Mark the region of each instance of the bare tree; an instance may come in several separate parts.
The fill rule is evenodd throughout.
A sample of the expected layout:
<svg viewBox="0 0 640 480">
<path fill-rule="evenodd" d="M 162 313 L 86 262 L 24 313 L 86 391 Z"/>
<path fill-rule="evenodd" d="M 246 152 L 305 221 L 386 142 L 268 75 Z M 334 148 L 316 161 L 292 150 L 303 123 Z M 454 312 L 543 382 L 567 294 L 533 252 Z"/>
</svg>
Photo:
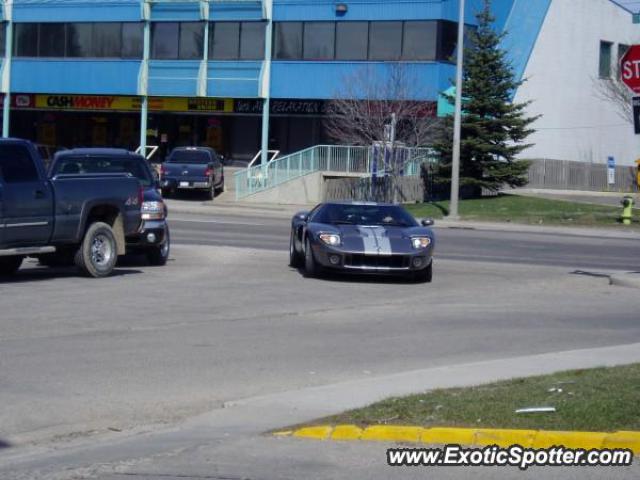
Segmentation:
<svg viewBox="0 0 640 480">
<path fill-rule="evenodd" d="M 633 119 L 632 94 L 628 88 L 621 80 L 619 75 L 615 75 L 614 77 L 602 79 L 602 78 L 593 79 L 595 89 L 597 97 L 612 104 L 615 107 L 617 115 L 624 121 L 628 123 L 633 123 Z"/>
<path fill-rule="evenodd" d="M 407 147 L 417 147 L 428 146 L 433 138 L 438 120 L 435 114 L 435 106 L 433 102 L 417 101 L 413 98 L 417 81 L 405 65 L 391 63 L 383 73 L 379 68 L 370 66 L 361 68 L 354 74 L 343 79 L 343 88 L 328 105 L 324 127 L 329 137 L 339 144 L 366 146 L 382 146 L 389 161 L 386 161 L 384 174 L 390 178 L 391 182 L 386 182 L 391 189 L 393 201 L 398 201 L 397 177 L 401 175 L 408 161 L 413 159 L 406 154 Z"/>
</svg>

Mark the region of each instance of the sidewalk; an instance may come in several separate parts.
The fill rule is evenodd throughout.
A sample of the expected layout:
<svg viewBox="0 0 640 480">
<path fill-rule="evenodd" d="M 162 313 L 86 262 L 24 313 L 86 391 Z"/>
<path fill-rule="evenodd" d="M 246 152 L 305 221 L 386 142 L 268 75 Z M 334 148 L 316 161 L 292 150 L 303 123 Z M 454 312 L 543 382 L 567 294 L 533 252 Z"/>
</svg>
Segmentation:
<svg viewBox="0 0 640 480">
<path fill-rule="evenodd" d="M 559 200 L 606 206 L 621 207 L 620 201 L 626 196 L 632 196 L 636 203 L 635 208 L 640 208 L 640 193 L 606 192 L 583 191 L 561 190 L 545 189 L 523 188 L 521 189 L 505 190 L 504 193 L 550 199 L 551 200 Z"/>
</svg>

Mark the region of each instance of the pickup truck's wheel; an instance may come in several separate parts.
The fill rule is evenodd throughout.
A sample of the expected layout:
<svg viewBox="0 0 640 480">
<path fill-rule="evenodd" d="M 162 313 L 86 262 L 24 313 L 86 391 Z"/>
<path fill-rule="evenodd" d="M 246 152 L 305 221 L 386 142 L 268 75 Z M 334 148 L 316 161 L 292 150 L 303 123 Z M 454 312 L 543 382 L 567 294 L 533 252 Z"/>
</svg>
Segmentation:
<svg viewBox="0 0 640 480">
<path fill-rule="evenodd" d="M 154 266 L 164 266 L 167 262 L 169 257 L 170 251 L 170 232 L 167 226 L 165 237 L 165 242 L 158 247 L 153 247 L 147 251 L 147 258 L 149 263 Z"/>
<path fill-rule="evenodd" d="M 225 182 L 224 177 L 223 177 L 219 186 L 217 187 L 215 191 L 216 195 L 220 195 L 220 194 L 224 193 L 225 189 Z"/>
<path fill-rule="evenodd" d="M 113 270 L 117 261 L 117 245 L 115 237 L 111 228 L 108 224 L 101 222 L 97 222 L 90 225 L 86 232 L 82 243 L 75 256 L 75 263 L 84 273 L 95 278 L 107 277 Z"/>
<path fill-rule="evenodd" d="M 9 276 L 15 274 L 19 269 L 23 261 L 23 257 L 19 256 L 13 256 L 11 257 L 0 257 L 0 276 Z"/>
<path fill-rule="evenodd" d="M 213 182 L 210 188 L 206 193 L 208 201 L 209 200 L 214 200 L 216 191 L 215 185 L 214 187 Z"/>
</svg>

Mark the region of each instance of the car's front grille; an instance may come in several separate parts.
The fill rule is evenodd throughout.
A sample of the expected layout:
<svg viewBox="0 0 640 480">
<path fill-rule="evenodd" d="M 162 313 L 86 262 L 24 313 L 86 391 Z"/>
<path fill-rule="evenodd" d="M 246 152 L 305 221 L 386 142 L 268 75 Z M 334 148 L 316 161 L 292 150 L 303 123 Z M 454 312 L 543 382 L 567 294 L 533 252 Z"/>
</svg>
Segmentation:
<svg viewBox="0 0 640 480">
<path fill-rule="evenodd" d="M 409 268 L 410 262 L 410 257 L 403 255 L 377 255 L 355 254 L 345 256 L 345 267 L 362 268 L 395 268 L 399 269 L 404 268 Z"/>
</svg>

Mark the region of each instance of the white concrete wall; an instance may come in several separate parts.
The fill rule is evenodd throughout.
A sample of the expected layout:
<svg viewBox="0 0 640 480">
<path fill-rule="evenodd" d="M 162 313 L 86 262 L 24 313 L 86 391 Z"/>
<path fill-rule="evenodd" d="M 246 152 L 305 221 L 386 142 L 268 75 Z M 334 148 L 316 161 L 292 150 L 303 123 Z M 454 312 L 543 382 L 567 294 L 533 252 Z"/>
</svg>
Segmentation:
<svg viewBox="0 0 640 480">
<path fill-rule="evenodd" d="M 251 195 L 241 201 L 245 202 L 265 204 L 286 204 L 293 205 L 312 204 L 321 203 L 323 191 L 323 177 L 322 172 L 316 172 L 305 176 L 297 178 L 271 189 Z"/>
<path fill-rule="evenodd" d="M 614 156 L 617 163 L 631 165 L 640 155 L 640 137 L 634 134 L 632 123 L 626 122 L 616 114 L 616 108 L 609 102 L 599 99 L 595 83 L 598 82 L 600 45 L 601 40 L 613 42 L 612 61 L 617 62 L 618 43 L 629 44 L 640 43 L 640 25 L 633 25 L 630 13 L 608 0 L 553 0 L 524 74 L 528 81 L 517 91 L 516 102 L 534 101 L 528 110 L 531 115 L 543 114 L 542 118 L 533 125 L 538 131 L 527 140 L 536 145 L 522 153 L 521 158 L 545 158 L 604 163 L 608 156 Z"/>
</svg>

